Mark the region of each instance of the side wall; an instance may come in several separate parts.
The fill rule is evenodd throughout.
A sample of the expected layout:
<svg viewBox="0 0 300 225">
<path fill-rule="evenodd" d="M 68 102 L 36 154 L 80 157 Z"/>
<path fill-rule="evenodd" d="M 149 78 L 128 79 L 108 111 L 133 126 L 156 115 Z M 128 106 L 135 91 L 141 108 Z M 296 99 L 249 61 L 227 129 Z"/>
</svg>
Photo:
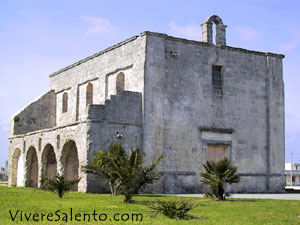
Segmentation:
<svg viewBox="0 0 300 225">
<path fill-rule="evenodd" d="M 257 192 L 284 191 L 284 106 L 282 70 L 282 60 L 279 55 L 265 54 L 227 47 L 217 47 L 213 45 L 169 37 L 165 35 L 148 34 L 147 39 L 147 60 L 145 76 L 145 116 L 143 148 L 151 160 L 163 153 L 164 158 L 159 170 L 164 171 L 164 177 L 156 186 L 157 192 L 170 193 L 187 193 L 204 191 L 205 187 L 199 184 L 200 177 L 197 175 L 202 171 L 206 158 L 207 144 L 221 144 L 227 146 L 227 155 L 238 168 L 242 178 L 241 183 L 232 186 L 232 191 L 239 192 Z M 222 95 L 217 95 L 214 91 L 212 85 L 212 65 L 222 66 L 223 86 Z"/>
<path fill-rule="evenodd" d="M 48 92 L 39 98 L 35 101 L 31 103 L 18 113 L 14 115 L 10 122 L 10 136 L 13 135 L 23 134 L 34 131 L 42 129 L 50 128 L 55 126 L 56 109 L 55 100 L 55 93 L 53 90 Z"/>
<path fill-rule="evenodd" d="M 269 102 L 269 142 L 269 169 L 269 173 L 271 174 L 269 182 L 269 190 L 274 191 L 283 190 L 285 186 L 284 174 L 285 170 L 285 116 L 284 93 L 284 88 L 282 68 L 282 59 L 267 56 L 267 62 L 269 78 L 268 80 L 269 84 L 268 90 Z M 281 176 L 271 176 L 276 174 Z"/>
<path fill-rule="evenodd" d="M 94 153 L 99 150 L 107 150 L 112 143 L 120 143 L 123 148 L 128 152 L 129 152 L 131 148 L 135 149 L 137 148 L 141 149 L 142 137 L 142 125 L 143 121 L 142 116 L 142 93 L 137 93 L 125 91 L 119 91 L 116 96 L 111 96 L 111 99 L 106 101 L 106 105 L 90 105 L 88 113 L 89 142 L 87 143 L 88 147 L 88 160 L 91 160 Z M 88 192 L 108 192 L 108 186 L 98 180 L 94 180 L 92 176 L 88 176 Z M 121 135 L 121 137 L 117 135 Z"/>
<path fill-rule="evenodd" d="M 57 147 L 59 142 L 63 145 L 69 140 L 74 141 L 77 147 L 80 166 L 87 163 L 87 155 L 91 156 L 94 151 L 102 148 L 107 149 L 117 131 L 122 132 L 124 136 L 121 142 L 127 150 L 132 146 L 141 148 L 142 130 L 142 98 L 144 87 L 145 42 L 146 36 L 142 35 L 131 38 L 76 63 L 50 75 L 50 86 L 51 90 L 36 101 L 30 104 L 13 118 L 11 122 L 9 150 L 9 165 L 10 171 L 15 170 L 10 175 L 9 185 L 14 185 L 16 178 L 16 165 L 12 162 L 19 160 L 13 157 L 16 151 L 15 157 L 22 155 L 25 174 L 28 169 L 26 163 L 26 158 L 30 147 L 37 152 L 39 184 L 40 184 L 42 156 L 45 144 L 52 144 L 57 160 L 58 172 L 63 171 L 61 150 Z M 121 72 L 124 76 L 124 93 L 117 97 L 116 84 L 117 77 Z M 105 119 L 101 118 L 101 114 L 94 114 L 94 119 L 87 118 L 89 109 L 105 108 Z M 86 175 L 79 173 L 82 178 L 78 186 L 80 191 L 86 191 L 87 187 Z M 92 86 L 92 102 L 88 101 L 87 86 Z M 63 112 L 63 95 L 67 95 L 67 111 Z M 133 91 L 141 93 L 129 94 L 125 91 Z M 124 104 L 118 101 L 124 97 Z M 24 184 L 28 183 L 25 176 Z M 100 105 L 107 102 L 107 106 Z M 126 100 L 129 95 L 131 100 Z M 89 149 L 91 143 L 91 152 Z"/>
<path fill-rule="evenodd" d="M 86 98 L 86 88 L 90 82 L 93 86 L 93 104 L 104 104 L 105 100 L 116 94 L 116 78 L 119 73 L 124 73 L 125 79 L 125 85 L 124 90 L 143 93 L 144 87 L 144 74 L 145 52 L 145 36 L 136 36 L 78 62 L 59 71 L 51 75 L 50 76 L 50 88 L 55 90 L 57 102 L 57 116 L 56 120 L 57 126 L 65 125 L 76 121 L 80 121 L 86 118 L 87 109 Z M 64 92 L 68 93 L 68 111 L 64 113 L 62 111 L 62 100 Z"/>
</svg>

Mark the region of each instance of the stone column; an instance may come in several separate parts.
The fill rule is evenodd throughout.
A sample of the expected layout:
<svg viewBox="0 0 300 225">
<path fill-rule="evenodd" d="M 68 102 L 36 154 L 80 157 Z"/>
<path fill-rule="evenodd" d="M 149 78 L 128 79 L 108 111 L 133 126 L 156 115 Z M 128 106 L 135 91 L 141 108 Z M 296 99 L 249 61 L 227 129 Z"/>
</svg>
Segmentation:
<svg viewBox="0 0 300 225">
<path fill-rule="evenodd" d="M 227 26 L 223 24 L 216 24 L 216 45 L 225 46 L 226 46 L 226 28 Z"/>
<path fill-rule="evenodd" d="M 202 31 L 202 41 L 205 42 L 212 44 L 212 27 L 213 23 L 211 22 L 206 22 L 202 24 L 201 23 Z"/>
</svg>

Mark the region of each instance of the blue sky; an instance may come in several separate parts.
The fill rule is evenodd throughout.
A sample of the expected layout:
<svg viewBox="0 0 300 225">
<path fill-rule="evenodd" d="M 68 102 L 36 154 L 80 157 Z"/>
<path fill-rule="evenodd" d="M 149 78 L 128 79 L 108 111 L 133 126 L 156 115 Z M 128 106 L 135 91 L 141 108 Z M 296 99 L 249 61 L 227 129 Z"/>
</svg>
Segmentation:
<svg viewBox="0 0 300 225">
<path fill-rule="evenodd" d="M 284 65 L 285 99 L 286 103 L 286 159 L 288 163 L 290 151 L 294 153 L 294 160 L 300 162 L 300 107 L 299 103 L 300 95 L 299 87 L 300 77 L 298 66 L 300 62 L 300 20 L 298 16 L 300 11 L 300 1 L 268 0 L 212 1 L 150 0 L 74 0 L 24 1 L 0 0 L 0 154 L 0 166 L 4 166 L 7 157 L 9 117 L 48 90 L 49 80 L 48 75 L 72 63 L 139 33 L 146 30 L 164 33 L 174 36 L 201 41 L 201 32 L 200 25 L 209 15 L 218 14 L 227 26 L 227 45 L 254 50 L 285 54 Z"/>
</svg>

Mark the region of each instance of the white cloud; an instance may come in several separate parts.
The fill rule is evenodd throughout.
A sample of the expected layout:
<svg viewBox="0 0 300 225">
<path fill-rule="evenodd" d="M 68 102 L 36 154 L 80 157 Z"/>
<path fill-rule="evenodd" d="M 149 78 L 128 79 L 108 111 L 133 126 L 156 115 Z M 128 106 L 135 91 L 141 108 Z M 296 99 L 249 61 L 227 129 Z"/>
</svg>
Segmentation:
<svg viewBox="0 0 300 225">
<path fill-rule="evenodd" d="M 2 128 L 2 130 L 7 131 L 9 131 L 9 118 L 5 118 L 7 119 L 3 119 L 0 123 L 0 124 Z"/>
<path fill-rule="evenodd" d="M 233 28 L 234 33 L 237 37 L 243 46 L 253 46 L 257 45 L 260 41 L 263 35 L 262 34 L 262 33 L 250 27 L 236 27 L 238 28 Z"/>
<path fill-rule="evenodd" d="M 185 38 L 190 39 L 197 40 L 201 40 L 202 38 L 202 33 L 201 26 L 199 25 L 192 25 L 192 24 L 184 26 L 180 26 L 174 23 L 175 22 L 170 22 L 168 25 L 168 33 L 172 34 L 171 35 Z"/>
<path fill-rule="evenodd" d="M 279 47 L 280 51 L 286 53 L 292 51 L 297 48 L 300 44 L 300 31 L 297 31 L 295 35 L 290 39 L 286 42 L 284 42 L 280 44 L 279 43 Z"/>
<path fill-rule="evenodd" d="M 89 25 L 86 35 L 106 35 L 113 36 L 117 34 L 117 30 L 116 29 L 112 24 L 110 20 L 104 18 L 96 17 L 83 17 L 81 18 L 89 24 Z"/>
</svg>

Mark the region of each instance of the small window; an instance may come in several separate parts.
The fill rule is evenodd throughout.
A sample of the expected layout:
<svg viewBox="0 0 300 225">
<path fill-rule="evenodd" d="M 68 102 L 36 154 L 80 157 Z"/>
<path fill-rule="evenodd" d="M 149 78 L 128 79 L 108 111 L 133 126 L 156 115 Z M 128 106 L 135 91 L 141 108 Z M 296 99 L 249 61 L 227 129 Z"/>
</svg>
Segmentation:
<svg viewBox="0 0 300 225">
<path fill-rule="evenodd" d="M 122 73 L 120 73 L 117 75 L 116 84 L 116 90 L 120 90 L 123 91 L 125 87 L 125 77 L 124 73 L 120 72 Z"/>
<path fill-rule="evenodd" d="M 63 95 L 63 99 L 62 104 L 63 102 L 62 107 L 62 112 L 64 113 L 68 111 L 68 94 L 65 92 Z"/>
<path fill-rule="evenodd" d="M 295 177 L 292 177 L 292 182 L 295 182 Z"/>
<path fill-rule="evenodd" d="M 88 104 L 93 104 L 93 86 L 90 82 L 87 86 L 86 93 L 86 106 L 90 105 Z"/>
<path fill-rule="evenodd" d="M 208 145 L 207 148 L 207 153 L 206 160 L 208 161 L 212 161 L 217 162 L 224 158 L 226 155 L 226 147 L 224 146 L 220 146 Z"/>
<path fill-rule="evenodd" d="M 27 142 L 23 141 L 23 153 L 25 153 L 26 149 L 26 143 Z"/>
<path fill-rule="evenodd" d="M 57 135 L 57 149 L 60 149 L 60 135 Z"/>
<path fill-rule="evenodd" d="M 212 85 L 216 87 L 222 87 L 222 82 L 223 84 L 222 80 L 221 69 L 223 67 L 219 66 L 214 66 L 216 65 L 212 66 Z"/>
<path fill-rule="evenodd" d="M 38 147 L 38 151 L 41 151 L 42 144 L 42 140 L 43 139 L 39 138 Z"/>
<path fill-rule="evenodd" d="M 296 168 L 296 170 L 300 170 L 300 165 L 297 165 Z"/>
</svg>

